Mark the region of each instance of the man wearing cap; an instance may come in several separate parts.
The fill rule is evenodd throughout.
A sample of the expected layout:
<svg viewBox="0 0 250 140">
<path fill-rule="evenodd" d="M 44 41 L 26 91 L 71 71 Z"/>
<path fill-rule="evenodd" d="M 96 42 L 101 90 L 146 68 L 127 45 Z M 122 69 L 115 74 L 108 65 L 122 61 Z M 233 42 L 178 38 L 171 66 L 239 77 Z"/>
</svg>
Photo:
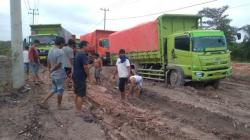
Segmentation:
<svg viewBox="0 0 250 140">
<path fill-rule="evenodd" d="M 73 77 L 74 87 L 74 91 L 76 95 L 75 99 L 76 115 L 81 115 L 82 105 L 84 100 L 87 100 L 85 99 L 86 95 L 86 91 L 87 87 L 86 82 L 87 77 L 90 82 L 89 70 L 88 59 L 86 52 L 87 48 L 88 41 L 81 41 L 79 45 L 79 49 L 81 49 L 77 53 L 75 57 L 73 68 Z"/>
<path fill-rule="evenodd" d="M 64 60 L 64 53 L 62 49 L 60 49 L 64 46 L 65 42 L 65 39 L 62 37 L 57 36 L 55 40 L 55 46 L 49 50 L 48 57 L 48 66 L 52 83 L 52 87 L 50 93 L 46 96 L 42 102 L 41 107 L 45 107 L 44 105 L 46 104 L 49 98 L 56 94 L 58 98 L 58 109 L 61 109 L 62 95 L 63 97 L 64 87 L 64 81 L 66 77 L 66 74 L 63 66 Z"/>
</svg>

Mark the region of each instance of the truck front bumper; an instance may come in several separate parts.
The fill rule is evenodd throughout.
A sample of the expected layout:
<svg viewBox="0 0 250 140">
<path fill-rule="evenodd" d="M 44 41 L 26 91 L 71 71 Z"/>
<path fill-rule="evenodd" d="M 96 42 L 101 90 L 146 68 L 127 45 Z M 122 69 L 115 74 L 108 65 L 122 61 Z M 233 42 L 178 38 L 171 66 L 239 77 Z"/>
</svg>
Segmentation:
<svg viewBox="0 0 250 140">
<path fill-rule="evenodd" d="M 229 67 L 231 68 L 221 70 L 207 71 L 192 71 L 192 80 L 195 81 L 208 81 L 220 79 L 228 77 L 232 75 L 232 67 Z"/>
<path fill-rule="evenodd" d="M 47 56 L 39 56 L 40 60 L 45 60 L 43 61 L 47 60 Z"/>
</svg>

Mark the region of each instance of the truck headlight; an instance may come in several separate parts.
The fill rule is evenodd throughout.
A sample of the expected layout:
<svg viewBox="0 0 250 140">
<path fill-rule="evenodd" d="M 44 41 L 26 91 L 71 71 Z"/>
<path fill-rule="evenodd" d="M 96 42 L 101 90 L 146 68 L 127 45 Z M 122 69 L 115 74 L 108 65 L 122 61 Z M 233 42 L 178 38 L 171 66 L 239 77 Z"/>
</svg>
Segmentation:
<svg viewBox="0 0 250 140">
<path fill-rule="evenodd" d="M 195 73 L 196 77 L 203 77 L 204 75 L 205 74 L 201 72 L 197 72 Z"/>
</svg>

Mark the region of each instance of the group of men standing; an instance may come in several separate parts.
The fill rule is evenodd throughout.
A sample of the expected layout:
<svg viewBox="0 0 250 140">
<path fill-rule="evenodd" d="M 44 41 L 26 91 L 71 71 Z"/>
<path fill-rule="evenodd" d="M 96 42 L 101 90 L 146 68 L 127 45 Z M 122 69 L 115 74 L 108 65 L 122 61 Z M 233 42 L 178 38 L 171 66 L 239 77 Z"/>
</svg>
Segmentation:
<svg viewBox="0 0 250 140">
<path fill-rule="evenodd" d="M 78 51 L 76 54 L 74 46 L 76 45 L 74 40 L 70 39 L 65 47 L 65 39 L 62 37 L 55 37 L 55 45 L 49 50 L 48 54 L 47 63 L 52 86 L 50 91 L 43 99 L 39 105 L 43 108 L 47 108 L 47 102 L 53 95 L 57 95 L 57 104 L 59 109 L 63 109 L 61 104 L 64 91 L 64 82 L 67 85 L 73 81 L 73 85 L 74 91 L 76 95 L 75 100 L 76 113 L 81 113 L 81 109 L 83 100 L 86 95 L 86 79 L 91 79 L 89 73 L 89 63 L 88 57 L 86 53 L 87 45 L 88 47 L 88 42 L 84 41 L 80 42 Z M 40 66 L 39 52 L 37 48 L 39 44 L 39 40 L 34 40 L 34 41 L 31 47 L 25 47 L 23 52 L 24 60 L 24 65 L 26 76 L 26 80 L 28 80 L 29 68 L 32 72 L 32 79 L 35 84 L 38 85 L 43 83 L 40 78 L 38 74 Z M 102 65 L 99 57 L 95 57 L 94 64 L 97 72 L 95 72 L 96 81 L 100 83 L 100 73 Z"/>
<path fill-rule="evenodd" d="M 55 45 L 49 50 L 48 57 L 48 63 L 49 75 L 52 84 L 50 92 L 45 96 L 39 105 L 43 108 L 47 108 L 47 102 L 53 95 L 57 95 L 57 101 L 58 109 L 63 109 L 61 104 L 64 91 L 64 82 L 67 85 L 73 81 L 73 85 L 74 91 L 76 95 L 75 100 L 75 104 L 76 114 L 81 115 L 82 111 L 82 106 L 86 96 L 86 88 L 87 90 L 86 80 L 92 81 L 89 70 L 90 69 L 89 62 L 89 58 L 86 52 L 87 52 L 88 42 L 82 40 L 78 46 L 77 54 L 74 47 L 76 45 L 74 40 L 70 39 L 65 47 L 65 39 L 62 37 L 56 37 L 55 41 Z M 125 50 L 121 49 L 119 52 L 119 56 L 116 63 L 116 70 L 113 76 L 114 79 L 117 73 L 119 77 L 119 89 L 121 93 L 121 99 L 124 100 L 126 96 L 125 93 L 125 87 L 128 81 L 131 83 L 130 90 L 128 96 L 130 95 L 135 87 L 141 87 L 142 81 L 142 77 L 137 75 L 131 71 L 130 61 L 125 54 Z M 33 77 L 33 81 L 37 84 L 42 83 L 38 75 L 40 61 L 38 52 L 37 47 L 39 45 L 39 41 L 35 40 L 28 52 L 28 48 L 25 48 L 24 52 L 24 61 L 26 73 L 28 73 L 29 66 L 31 68 Z M 94 69 L 95 67 L 94 75 L 97 84 L 101 84 L 101 79 L 100 77 L 102 69 L 102 60 L 97 53 L 95 56 L 93 63 Z"/>
<path fill-rule="evenodd" d="M 88 44 L 88 42 L 84 41 L 80 42 L 78 52 L 74 55 L 73 49 L 70 46 L 75 44 L 72 39 L 68 41 L 68 46 L 64 47 L 65 42 L 64 38 L 60 37 L 56 37 L 55 42 L 55 46 L 49 50 L 48 57 L 48 67 L 50 74 L 52 83 L 52 87 L 50 92 L 44 98 L 41 103 L 41 106 L 44 107 L 46 106 L 47 102 L 53 95 L 57 95 L 58 99 L 58 100 L 57 104 L 59 109 L 62 109 L 61 103 L 62 101 L 62 97 L 64 90 L 64 81 L 65 79 L 69 80 L 65 83 L 69 83 L 72 78 L 73 82 L 73 84 L 75 95 L 76 93 L 75 102 L 76 114 L 82 115 L 81 114 L 81 113 L 83 101 L 86 95 L 86 91 L 87 87 L 86 83 L 87 77 L 90 82 L 91 80 L 89 73 L 89 69 L 88 58 L 86 51 Z"/>
</svg>

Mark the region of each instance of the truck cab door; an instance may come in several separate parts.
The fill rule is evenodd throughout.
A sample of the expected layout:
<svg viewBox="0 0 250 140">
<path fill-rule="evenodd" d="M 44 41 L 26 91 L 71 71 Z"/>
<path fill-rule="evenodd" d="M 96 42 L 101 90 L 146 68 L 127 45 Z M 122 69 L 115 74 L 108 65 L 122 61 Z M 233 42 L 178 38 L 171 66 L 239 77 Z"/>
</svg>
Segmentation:
<svg viewBox="0 0 250 140">
<path fill-rule="evenodd" d="M 185 75 L 190 75 L 192 74 L 191 70 L 192 60 L 192 54 L 190 44 L 190 37 L 187 35 L 184 35 L 180 36 L 176 36 L 174 39 L 174 46 L 172 50 L 171 51 L 172 59 L 175 61 L 173 61 L 175 64 L 183 69 Z"/>
</svg>

